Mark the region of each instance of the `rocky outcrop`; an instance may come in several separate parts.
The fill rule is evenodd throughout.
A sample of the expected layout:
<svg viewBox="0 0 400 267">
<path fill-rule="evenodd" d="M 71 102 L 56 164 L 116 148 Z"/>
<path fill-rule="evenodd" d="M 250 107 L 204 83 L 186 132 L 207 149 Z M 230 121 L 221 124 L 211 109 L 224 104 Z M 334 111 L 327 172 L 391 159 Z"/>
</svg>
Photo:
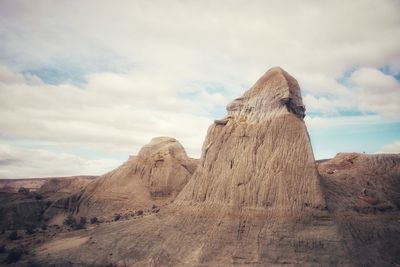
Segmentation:
<svg viewBox="0 0 400 267">
<path fill-rule="evenodd" d="M 318 167 L 329 210 L 347 246 L 353 262 L 360 266 L 395 266 L 400 264 L 400 248 L 399 244 L 400 236 L 400 154 L 382 154 L 372 155 L 353 153 L 339 153 L 334 159 L 319 162 Z"/>
<path fill-rule="evenodd" d="M 121 211 L 144 208 L 148 208 L 155 204 L 162 205 L 173 200 L 187 182 L 189 178 L 195 170 L 197 166 L 197 161 L 188 157 L 184 149 L 176 139 L 167 137 L 159 137 L 153 139 L 139 151 L 138 156 L 132 156 L 122 165 L 116 169 L 100 177 L 95 181 L 87 186 L 81 198 L 77 212 L 83 215 L 101 215 L 110 214 Z"/>
<path fill-rule="evenodd" d="M 381 154 L 373 155 L 353 153 L 338 153 L 336 157 L 318 164 L 318 170 L 321 175 L 328 202 L 329 207 L 333 212 L 354 211 L 364 213 L 373 213 L 381 211 L 392 211 L 399 210 L 400 206 L 400 154 Z"/>
<path fill-rule="evenodd" d="M 71 177 L 35 178 L 31 181 L 28 179 L 19 179 L 7 181 L 7 185 L 11 188 L 21 187 L 18 193 L 14 191 L 8 192 L 0 192 L 0 228 L 5 229 L 22 229 L 39 227 L 43 224 L 47 224 L 51 218 L 59 214 L 63 214 L 73 210 L 77 205 L 77 201 L 82 190 L 92 181 L 97 177 L 95 176 L 73 176 Z"/>
<path fill-rule="evenodd" d="M 325 205 L 320 188 L 319 179 L 315 166 L 313 154 L 308 134 L 303 119 L 305 110 L 302 100 L 299 86 L 296 80 L 281 68 L 273 68 L 263 76 L 241 97 L 236 99 L 227 106 L 228 114 L 223 120 L 218 120 L 210 127 L 204 144 L 201 164 L 193 177 L 175 202 L 183 204 L 199 203 L 220 204 L 238 207 L 262 208 L 268 211 L 285 214 L 305 214 L 304 210 L 323 209 Z"/>
</svg>

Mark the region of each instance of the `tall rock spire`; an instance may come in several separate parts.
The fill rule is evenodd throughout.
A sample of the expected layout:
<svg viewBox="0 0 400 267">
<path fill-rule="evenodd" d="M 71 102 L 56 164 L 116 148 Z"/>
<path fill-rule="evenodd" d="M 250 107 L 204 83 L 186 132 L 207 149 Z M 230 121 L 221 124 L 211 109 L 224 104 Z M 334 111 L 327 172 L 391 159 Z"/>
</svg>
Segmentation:
<svg viewBox="0 0 400 267">
<path fill-rule="evenodd" d="M 210 126 L 203 148 L 202 159 L 199 167 L 187 185 L 176 199 L 176 203 L 187 204 L 201 203 L 210 204 L 227 204 L 234 207 L 251 207 L 292 214 L 299 213 L 306 209 L 320 208 L 325 206 L 319 184 L 319 179 L 315 166 L 311 145 L 305 124 L 303 120 L 305 110 L 302 100 L 299 86 L 296 80 L 280 67 L 269 69 L 243 96 L 236 99 L 227 106 L 228 115 L 223 120 L 216 120 L 214 124 Z"/>
</svg>

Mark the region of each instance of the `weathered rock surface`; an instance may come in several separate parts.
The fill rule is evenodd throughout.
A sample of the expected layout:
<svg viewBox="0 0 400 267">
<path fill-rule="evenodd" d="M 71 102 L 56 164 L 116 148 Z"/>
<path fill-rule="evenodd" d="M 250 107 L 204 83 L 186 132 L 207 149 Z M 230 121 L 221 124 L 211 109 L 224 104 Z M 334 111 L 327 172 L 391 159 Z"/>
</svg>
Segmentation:
<svg viewBox="0 0 400 267">
<path fill-rule="evenodd" d="M 92 183 L 88 185 L 80 199 L 78 212 L 82 215 L 100 215 L 109 214 L 129 209 L 148 208 L 155 204 L 157 205 L 168 203 L 173 200 L 180 191 L 185 185 L 197 167 L 197 160 L 189 158 L 181 145 L 176 139 L 167 137 L 152 138 L 150 143 L 144 146 L 140 151 L 137 156 L 132 156 L 122 165 L 116 169 L 100 177 Z"/>
<path fill-rule="evenodd" d="M 241 97 L 229 104 L 227 108 L 228 112 L 226 124 L 215 123 L 210 127 L 204 144 L 201 164 L 191 180 L 177 199 L 176 203 L 216 203 L 238 207 L 262 208 L 279 213 L 292 214 L 303 214 L 303 210 L 311 210 L 325 206 L 319 183 L 319 179 L 315 166 L 313 154 L 308 134 L 303 120 L 305 107 L 302 102 L 299 85 L 296 80 L 280 68 L 270 69 L 256 84 Z"/>
<path fill-rule="evenodd" d="M 339 153 L 335 158 L 319 163 L 318 168 L 329 209 L 350 253 L 354 265 L 363 266 L 396 266 L 400 265 L 400 189 L 400 154 L 386 154 L 370 155 L 354 153 Z"/>
<path fill-rule="evenodd" d="M 64 213 L 76 206 L 76 202 L 72 204 L 74 197 L 70 195 L 77 195 L 91 182 L 97 177 L 95 176 L 73 176 L 70 177 L 35 178 L 30 181 L 30 179 L 19 179 L 3 181 L 3 184 L 14 190 L 6 190 L 9 192 L 0 192 L 0 228 L 5 229 L 23 229 L 29 227 L 37 227 L 46 222 L 52 217 L 58 213 Z M 22 187 L 28 189 L 17 193 L 16 189 Z"/>
</svg>

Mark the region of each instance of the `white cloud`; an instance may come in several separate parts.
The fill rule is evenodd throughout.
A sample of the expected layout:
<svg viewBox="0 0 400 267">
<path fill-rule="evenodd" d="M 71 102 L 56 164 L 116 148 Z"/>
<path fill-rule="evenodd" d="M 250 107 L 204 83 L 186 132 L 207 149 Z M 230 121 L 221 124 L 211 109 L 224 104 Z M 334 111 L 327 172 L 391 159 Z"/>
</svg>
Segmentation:
<svg viewBox="0 0 400 267">
<path fill-rule="evenodd" d="M 400 153 L 400 140 L 396 141 L 395 142 L 384 146 L 377 152 L 375 153 Z"/>
<path fill-rule="evenodd" d="M 350 80 L 355 91 L 354 101 L 356 102 L 357 106 L 361 111 L 378 113 L 390 117 L 400 118 L 400 82 L 395 79 L 391 76 L 385 74 L 378 70 L 370 68 L 360 68 L 350 75 Z"/>
<path fill-rule="evenodd" d="M 366 113 L 375 112 L 383 116 L 399 118 L 398 81 L 376 69 L 386 66 L 392 76 L 400 73 L 400 29 L 399 2 L 391 1 L 356 0 L 344 4 L 338 1 L 215 1 L 92 1 L 79 2 L 38 0 L 34 1 L 5 0 L 0 2 L 0 93 L 0 134 L 5 144 L 9 138 L 34 142 L 49 141 L 69 147 L 83 146 L 107 152 L 134 153 L 154 136 L 165 135 L 177 137 L 192 156 L 198 156 L 208 126 L 229 100 L 239 96 L 247 89 L 270 67 L 280 65 L 299 80 L 308 112 L 321 112 L 325 116 L 338 115 L 337 109 L 355 109 Z M 65 76 L 65 82 L 58 85 L 50 85 L 36 76 L 52 79 L 51 72 L 44 74 L 43 69 L 57 70 L 54 75 Z M 340 82 L 344 71 L 359 68 L 349 77 L 351 83 L 344 85 Z M 326 118 L 306 118 L 309 125 L 321 125 L 326 123 Z M 83 73 L 85 82 L 76 86 L 73 80 Z"/>
<path fill-rule="evenodd" d="M 224 97 L 217 93 L 216 97 L 200 88 L 193 89 L 198 93 L 194 99 L 186 99 L 177 97 L 178 90 L 167 81 L 154 81 L 144 75 L 138 76 L 134 74 L 115 74 L 105 73 L 90 76 L 86 85 L 82 88 L 70 85 L 30 85 L 26 83 L 0 85 L 0 110 L 2 114 L 0 121 L 2 133 L 9 136 L 27 139 L 51 141 L 61 143 L 79 144 L 99 148 L 126 151 L 129 147 L 133 150 L 137 150 L 154 136 L 165 135 L 175 137 L 184 144 L 190 155 L 198 157 L 206 129 L 210 123 L 207 111 L 224 102 Z"/>
<path fill-rule="evenodd" d="M 0 144 L 0 177 L 5 178 L 16 178 L 47 177 L 61 176 L 82 175 L 91 175 L 102 174 L 111 170 L 121 163 L 116 160 L 110 159 L 90 159 L 67 153 L 57 153 L 42 149 L 25 148 L 12 145 Z"/>
<path fill-rule="evenodd" d="M 381 116 L 377 115 L 357 115 L 353 116 L 335 116 L 331 117 L 311 116 L 305 116 L 305 122 L 308 128 L 315 128 L 313 129 L 322 128 L 334 127 L 347 126 L 352 126 L 355 128 L 360 125 L 369 125 L 373 127 L 372 125 L 391 124 L 395 123 L 398 120 L 385 118 Z"/>
</svg>

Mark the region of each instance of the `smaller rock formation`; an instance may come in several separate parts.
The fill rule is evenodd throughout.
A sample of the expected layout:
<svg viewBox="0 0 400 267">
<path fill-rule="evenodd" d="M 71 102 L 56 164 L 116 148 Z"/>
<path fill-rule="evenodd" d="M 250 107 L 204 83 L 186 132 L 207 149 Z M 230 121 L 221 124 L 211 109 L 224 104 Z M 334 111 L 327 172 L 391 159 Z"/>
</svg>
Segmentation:
<svg viewBox="0 0 400 267">
<path fill-rule="evenodd" d="M 353 153 L 339 153 L 332 159 L 323 161 L 318 163 L 318 168 L 321 178 L 322 187 L 326 197 L 328 208 L 343 238 L 349 253 L 355 266 L 397 266 L 400 261 L 400 248 L 399 244 L 400 236 L 400 154 L 377 154 L 373 155 Z"/>
<path fill-rule="evenodd" d="M 197 166 L 197 160 L 189 158 L 181 144 L 176 139 L 167 137 L 158 137 L 152 139 L 150 143 L 144 146 L 139 152 L 137 156 L 131 156 L 126 162 L 116 169 L 100 177 L 86 188 L 81 198 L 78 210 L 80 214 L 101 215 L 131 209 L 148 208 L 155 204 L 158 206 L 172 201 L 175 197 L 186 184 L 189 178 L 195 170 Z"/>
<path fill-rule="evenodd" d="M 365 213 L 371 213 L 390 210 L 400 210 L 400 154 L 379 154 L 373 155 L 353 153 L 339 153 L 333 159 L 322 162 L 318 164 L 318 170 L 321 176 L 330 209 L 335 212 L 354 211 Z"/>
<path fill-rule="evenodd" d="M 86 186 L 96 178 L 96 176 L 74 176 L 70 177 L 60 177 L 44 178 L 0 180 L 0 229 L 22 229 L 40 227 L 43 223 L 47 223 L 53 217 L 68 210 L 73 210 L 76 205 L 79 194 Z"/>
</svg>

